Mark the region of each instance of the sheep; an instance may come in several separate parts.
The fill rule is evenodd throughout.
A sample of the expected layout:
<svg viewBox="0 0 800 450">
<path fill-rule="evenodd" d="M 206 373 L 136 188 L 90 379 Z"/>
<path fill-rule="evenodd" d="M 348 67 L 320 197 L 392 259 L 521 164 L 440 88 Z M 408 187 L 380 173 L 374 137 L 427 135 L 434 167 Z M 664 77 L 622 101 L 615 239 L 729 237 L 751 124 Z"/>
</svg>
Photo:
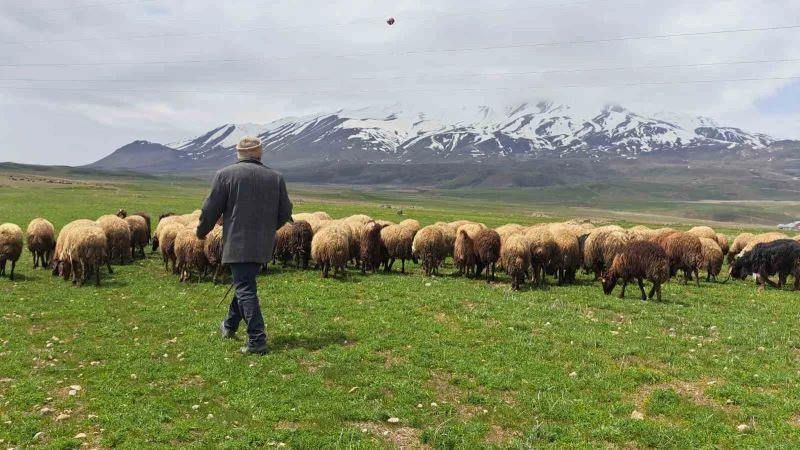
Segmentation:
<svg viewBox="0 0 800 450">
<path fill-rule="evenodd" d="M 223 227 L 217 224 L 206 237 L 203 247 L 203 251 L 209 267 L 213 274 L 212 277 L 212 283 L 217 284 L 224 266 L 222 263 L 223 249 Z"/>
<path fill-rule="evenodd" d="M 296 213 L 292 215 L 292 217 L 293 221 L 297 221 L 304 220 L 304 221 L 319 220 L 318 218 L 311 213 Z"/>
<path fill-rule="evenodd" d="M 501 245 L 501 240 L 499 235 L 495 230 L 489 229 L 484 229 L 476 233 L 474 240 L 477 257 L 477 264 L 476 277 L 479 276 L 484 268 L 486 269 L 486 279 L 487 283 L 495 280 L 495 276 L 496 264 L 500 257 Z"/>
<path fill-rule="evenodd" d="M 727 261 L 729 265 L 733 264 L 734 260 L 755 236 L 753 233 L 746 232 L 738 235 L 734 240 L 729 249 L 727 257 Z"/>
<path fill-rule="evenodd" d="M 454 253 L 453 255 L 454 263 L 459 275 L 465 275 L 469 276 L 474 269 L 477 259 L 475 245 L 473 240 L 465 229 L 459 228 L 454 245 Z"/>
<path fill-rule="evenodd" d="M 40 262 L 42 268 L 46 270 L 55 247 L 55 231 L 51 222 L 41 218 L 31 220 L 27 228 L 26 233 L 27 246 L 33 257 L 33 269 L 38 268 Z"/>
<path fill-rule="evenodd" d="M 716 232 L 711 228 L 707 226 L 699 226 L 689 229 L 688 233 L 696 236 L 700 238 L 705 238 L 709 239 L 716 240 Z"/>
<path fill-rule="evenodd" d="M 401 273 L 405 273 L 405 260 L 414 260 L 412 253 L 412 248 L 414 233 L 408 228 L 398 225 L 390 225 L 381 229 L 381 239 L 386 249 L 384 264 L 385 272 L 390 272 L 394 263 L 397 259 L 401 260 Z"/>
<path fill-rule="evenodd" d="M 347 220 L 341 221 L 350 228 L 352 237 L 350 241 L 350 251 L 349 249 L 350 258 L 356 267 L 361 267 L 360 260 L 361 252 L 360 248 L 362 237 L 365 231 L 364 224 L 359 221 Z"/>
<path fill-rule="evenodd" d="M 71 273 L 71 267 L 67 251 L 71 243 L 72 231 L 76 228 L 84 226 L 97 226 L 95 222 L 87 219 L 80 219 L 69 223 L 62 228 L 56 241 L 56 245 L 50 262 L 53 276 L 60 275 L 66 279 L 70 277 Z M 113 272 L 109 264 L 109 274 Z"/>
<path fill-rule="evenodd" d="M 202 279 L 202 275 L 207 269 L 208 265 L 208 261 L 205 255 L 204 248 L 205 242 L 197 237 L 195 228 L 184 228 L 176 235 L 174 245 L 174 250 L 177 263 L 177 269 L 180 274 L 180 282 L 189 282 L 191 279 L 191 274 L 194 269 L 198 272 L 198 277 Z"/>
<path fill-rule="evenodd" d="M 90 275 L 94 275 L 98 287 L 100 283 L 100 269 L 103 263 L 106 263 L 111 271 L 109 259 L 107 237 L 106 233 L 101 226 L 94 224 L 90 225 L 78 225 L 69 232 L 68 244 L 66 253 L 72 275 L 72 283 L 82 287 L 88 279 Z"/>
<path fill-rule="evenodd" d="M 511 278 L 512 284 L 512 290 L 519 290 L 521 285 L 525 283 L 526 276 L 531 262 L 530 242 L 524 234 L 513 234 L 507 238 L 501 248 L 500 260 L 506 272 Z"/>
<path fill-rule="evenodd" d="M 342 220 L 349 221 L 358 222 L 364 225 L 365 225 L 370 222 L 371 222 L 375 221 L 370 217 L 366 215 L 362 214 L 355 214 L 357 215 L 352 215 Z"/>
<path fill-rule="evenodd" d="M 770 233 L 765 233 L 754 236 L 742 250 L 739 255 L 751 251 L 755 245 L 762 243 L 767 243 L 778 240 L 783 239 L 789 239 L 788 236 L 783 233 L 777 232 L 768 232 Z"/>
<path fill-rule="evenodd" d="M 457 233 L 457 231 L 461 226 L 469 224 L 474 224 L 474 222 L 466 220 L 456 220 L 458 221 L 449 222 L 449 225 L 455 229 Z"/>
<path fill-rule="evenodd" d="M 333 219 L 328 213 L 320 211 L 319 211 L 312 213 L 313 214 L 311 215 L 319 220 L 333 220 Z"/>
<path fill-rule="evenodd" d="M 312 257 L 317 265 L 322 270 L 321 274 L 322 278 L 327 278 L 331 269 L 334 269 L 334 277 L 338 273 L 345 275 L 346 264 L 349 259 L 350 242 L 348 237 L 349 227 L 343 224 L 334 224 L 322 229 L 313 236 L 311 250 Z"/>
<path fill-rule="evenodd" d="M 152 239 L 152 251 L 154 252 L 159 249 L 160 244 L 159 241 L 159 235 L 161 234 L 161 230 L 169 224 L 180 223 L 182 224 L 182 219 L 178 216 L 171 212 L 163 214 L 159 216 L 159 221 Z"/>
<path fill-rule="evenodd" d="M 730 244 L 729 246 L 729 241 L 727 236 L 721 233 L 716 233 L 715 239 L 720 247 L 721 250 L 723 254 L 723 256 L 727 255 L 729 252 Z"/>
<path fill-rule="evenodd" d="M 395 223 L 391 221 L 378 219 L 374 221 L 385 228 L 392 225 L 396 225 Z"/>
<path fill-rule="evenodd" d="M 308 222 L 304 220 L 298 220 L 300 221 L 290 222 L 281 227 L 276 234 L 275 247 L 273 254 L 276 261 L 280 260 L 285 268 L 290 260 L 294 257 L 297 268 L 307 269 L 311 250 L 311 242 L 313 235 L 313 230 Z"/>
<path fill-rule="evenodd" d="M 789 274 L 793 275 L 794 281 L 793 291 L 800 289 L 800 242 L 790 239 L 780 239 L 770 242 L 757 244 L 750 250 L 736 260 L 729 271 L 732 278 L 745 279 L 752 273 L 759 285 L 759 290 L 763 290 L 766 284 L 779 289 L 784 285 Z M 777 273 L 780 279 L 777 284 L 771 281 L 768 277 Z"/>
<path fill-rule="evenodd" d="M 452 257 L 454 253 L 454 246 L 456 238 L 457 229 L 452 226 L 448 223 L 444 222 L 438 222 L 433 225 L 439 228 L 443 235 L 445 241 L 446 255 Z"/>
<path fill-rule="evenodd" d="M 104 215 L 97 219 L 97 224 L 103 229 L 106 234 L 108 248 L 107 253 L 108 258 L 112 260 L 119 256 L 121 266 L 125 264 L 131 244 L 131 230 L 126 221 L 114 215 Z"/>
<path fill-rule="evenodd" d="M 702 245 L 699 238 L 695 235 L 684 232 L 679 232 L 669 235 L 666 239 L 663 246 L 670 261 L 670 276 L 675 276 L 680 269 L 684 272 L 684 284 L 688 283 L 694 275 L 697 286 L 700 287 L 699 274 L 699 267 L 702 261 Z"/>
<path fill-rule="evenodd" d="M 641 241 L 648 240 L 654 235 L 655 231 L 645 226 L 641 225 L 637 225 L 627 230 L 628 234 L 631 236 L 632 240 L 636 240 Z"/>
<path fill-rule="evenodd" d="M 375 222 L 371 221 L 363 225 L 359 244 L 361 273 L 365 275 L 368 270 L 375 274 L 385 258 L 386 249 L 381 238 L 381 231 L 383 227 Z"/>
<path fill-rule="evenodd" d="M 177 258 L 175 252 L 175 240 L 177 236 L 185 227 L 179 223 L 172 223 L 165 226 L 159 231 L 158 238 L 161 243 L 160 250 L 165 267 L 165 271 L 169 271 L 169 262 L 172 261 L 172 274 L 178 274 L 177 263 Z"/>
<path fill-rule="evenodd" d="M 547 225 L 537 225 L 526 230 L 524 235 L 530 246 L 530 254 L 531 252 L 530 262 L 532 270 L 531 278 L 534 285 L 542 285 L 545 281 L 544 274 L 546 267 L 552 259 L 556 257 L 558 248 L 554 238 Z"/>
<path fill-rule="evenodd" d="M 598 279 L 604 270 L 611 266 L 614 258 L 625 246 L 632 238 L 629 234 L 619 227 L 615 226 L 599 227 L 593 231 L 586 240 L 584 251 L 584 268 L 587 273 L 594 273 L 596 279 Z"/>
<path fill-rule="evenodd" d="M 604 294 L 610 295 L 620 278 L 623 283 L 619 298 L 624 298 L 626 284 L 636 279 L 640 288 L 642 300 L 652 299 L 655 294 L 657 301 L 661 301 L 661 285 L 669 280 L 670 276 L 669 259 L 665 251 L 658 244 L 648 241 L 631 241 L 624 246 L 620 253 L 615 256 L 610 267 L 605 272 L 600 279 Z M 653 284 L 649 294 L 645 295 L 644 282 L 645 278 Z"/>
<path fill-rule="evenodd" d="M 433 225 L 422 228 L 414 237 L 412 244 L 412 254 L 421 264 L 426 276 L 431 276 L 437 274 L 439 267 L 447 254 L 447 244 L 443 233 L 441 227 Z"/>
<path fill-rule="evenodd" d="M 509 223 L 501 226 L 495 229 L 495 230 L 501 238 L 501 242 L 504 243 L 507 238 L 513 235 L 518 234 L 523 234 L 526 229 L 524 226 L 514 223 Z"/>
<path fill-rule="evenodd" d="M 149 214 L 142 212 L 136 212 L 130 215 L 133 216 L 137 216 L 141 217 L 145 220 L 146 224 L 147 232 L 147 236 L 148 242 L 145 244 L 149 243 L 152 231 L 151 226 L 151 219 Z M 128 216 L 127 211 L 124 209 L 119 209 L 116 215 L 121 218 L 125 220 Z M 161 218 L 166 217 L 163 214 Z M 171 214 L 170 212 L 166 214 Z"/>
<path fill-rule="evenodd" d="M 707 270 L 707 277 L 706 281 L 710 282 L 712 278 L 716 281 L 716 278 L 721 271 L 724 258 L 722 250 L 716 240 L 703 237 L 699 237 L 702 247 L 700 268 Z"/>
<path fill-rule="evenodd" d="M 565 224 L 553 224 L 549 228 L 554 240 L 556 247 L 555 257 L 550 260 L 548 267 L 551 274 L 556 274 L 559 286 L 568 283 L 575 282 L 576 277 L 576 273 L 581 264 L 580 247 L 576 230 Z"/>
<path fill-rule="evenodd" d="M 15 224 L 5 223 L 0 226 L 0 276 L 6 275 L 6 267 L 7 261 L 11 261 L 11 271 L 9 276 L 10 280 L 14 281 L 14 276 L 16 264 L 22 254 L 23 248 L 23 233 L 21 228 Z"/>
<path fill-rule="evenodd" d="M 131 239 L 130 241 L 131 255 L 135 256 L 137 246 L 139 248 L 141 257 L 146 259 L 144 248 L 149 241 L 149 237 L 146 220 L 142 217 L 137 215 L 131 215 L 124 219 L 129 226 Z"/>
<path fill-rule="evenodd" d="M 402 221 L 397 225 L 405 227 L 411 231 L 414 236 L 421 229 L 421 225 L 420 224 L 417 220 L 413 219 L 407 219 Z"/>
</svg>

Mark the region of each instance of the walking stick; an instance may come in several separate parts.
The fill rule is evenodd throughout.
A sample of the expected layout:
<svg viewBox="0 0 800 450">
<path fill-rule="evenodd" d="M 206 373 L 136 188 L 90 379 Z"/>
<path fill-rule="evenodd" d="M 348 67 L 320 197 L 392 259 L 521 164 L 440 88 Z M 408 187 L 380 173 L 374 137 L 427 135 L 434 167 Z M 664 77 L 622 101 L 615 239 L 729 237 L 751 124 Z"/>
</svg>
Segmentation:
<svg viewBox="0 0 800 450">
<path fill-rule="evenodd" d="M 226 299 L 230 292 L 233 287 L 233 283 L 230 284 L 232 285 L 230 285 L 225 293 L 218 303 L 217 306 L 218 308 L 222 303 L 225 299 Z"/>
</svg>

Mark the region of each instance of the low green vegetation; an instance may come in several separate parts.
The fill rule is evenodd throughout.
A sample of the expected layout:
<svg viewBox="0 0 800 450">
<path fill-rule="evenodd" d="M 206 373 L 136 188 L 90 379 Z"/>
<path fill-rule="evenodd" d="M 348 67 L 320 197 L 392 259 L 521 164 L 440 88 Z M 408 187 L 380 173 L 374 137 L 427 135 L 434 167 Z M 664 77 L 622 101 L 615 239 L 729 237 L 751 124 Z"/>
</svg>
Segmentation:
<svg viewBox="0 0 800 450">
<path fill-rule="evenodd" d="M 228 305 L 219 303 L 227 287 L 208 283 L 179 284 L 154 254 L 104 275 L 102 287 L 76 288 L 42 270 L 32 271 L 27 252 L 19 263 L 17 280 L 0 279 L 0 448 L 165 448 L 179 446 L 202 448 L 676 448 L 796 448 L 800 443 L 800 305 L 798 294 L 787 289 L 758 292 L 752 282 L 702 283 L 700 288 L 673 280 L 665 286 L 663 303 L 639 301 L 633 286 L 624 300 L 607 295 L 585 275 L 573 286 L 556 286 L 551 279 L 546 287 L 512 292 L 503 273 L 495 284 L 451 276 L 452 266 L 445 267 L 440 278 L 425 278 L 414 264 L 411 272 L 362 276 L 352 268 L 345 279 L 321 279 L 318 272 L 272 267 L 258 282 L 272 351 L 265 357 L 241 357 L 238 342 L 220 340 L 216 331 Z M 165 211 L 188 212 L 200 206 L 207 183 L 123 178 L 99 182 L 87 176 L 69 184 L 15 180 L 0 174 L 0 222 L 12 221 L 24 227 L 34 216 L 46 217 L 59 227 L 76 218 L 95 218 L 123 207 L 158 214 Z M 513 198 L 500 201 L 487 194 L 458 198 L 459 193 L 376 190 L 289 185 L 297 211 L 325 210 L 335 217 L 357 213 L 393 220 L 412 217 L 424 223 L 467 218 L 495 226 L 509 222 L 528 223 L 570 217 L 561 209 L 542 214 L 539 205 Z M 620 223 L 634 223 L 628 215 Z"/>
</svg>

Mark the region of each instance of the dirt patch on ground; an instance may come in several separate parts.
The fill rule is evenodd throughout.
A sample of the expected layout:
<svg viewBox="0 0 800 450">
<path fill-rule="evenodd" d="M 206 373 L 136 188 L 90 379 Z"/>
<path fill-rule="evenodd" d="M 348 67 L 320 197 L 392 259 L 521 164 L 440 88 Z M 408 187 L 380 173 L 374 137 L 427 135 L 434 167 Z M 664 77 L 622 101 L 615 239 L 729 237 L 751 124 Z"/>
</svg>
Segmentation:
<svg viewBox="0 0 800 450">
<path fill-rule="evenodd" d="M 189 376 L 183 377 L 180 381 L 180 386 L 203 386 L 205 383 L 204 379 L 199 375 Z"/>
<path fill-rule="evenodd" d="M 299 364 L 309 373 L 314 374 L 318 372 L 320 367 L 320 365 L 316 362 L 305 359 L 300 359 Z"/>
<path fill-rule="evenodd" d="M 493 424 L 490 429 L 485 438 L 485 442 L 489 444 L 494 445 L 504 446 L 508 444 L 515 438 L 521 435 L 518 431 L 512 430 L 507 429 L 497 425 Z"/>
<path fill-rule="evenodd" d="M 431 447 L 425 444 L 420 441 L 421 430 L 409 427 L 397 427 L 386 424 L 371 422 L 362 422 L 353 424 L 363 432 L 369 433 L 378 439 L 389 443 L 396 448 L 401 449 L 430 449 Z"/>
<path fill-rule="evenodd" d="M 285 421 L 282 421 L 275 425 L 274 430 L 277 431 L 294 431 L 300 428 L 300 426 L 298 423 Z"/>
<path fill-rule="evenodd" d="M 443 406 L 448 405 L 452 406 L 455 410 L 458 416 L 462 418 L 470 418 L 482 413 L 483 409 L 477 406 L 463 403 L 464 399 L 472 391 L 453 384 L 452 381 L 454 377 L 450 374 L 439 372 L 434 372 L 426 387 L 433 392 L 437 403 Z"/>
<path fill-rule="evenodd" d="M 732 404 L 724 405 L 711 398 L 706 395 L 705 390 L 710 387 L 718 383 L 718 380 L 705 378 L 703 379 L 689 382 L 685 381 L 675 381 L 664 383 L 644 385 L 639 388 L 634 395 L 633 401 L 638 411 L 643 411 L 646 402 L 656 390 L 672 390 L 686 398 L 695 405 L 711 407 L 721 410 L 728 410 L 737 408 L 737 406 Z"/>
<path fill-rule="evenodd" d="M 787 422 L 791 425 L 796 427 L 800 427 L 800 415 L 797 415 L 793 417 Z"/>
<path fill-rule="evenodd" d="M 652 370 L 663 371 L 668 369 L 668 365 L 663 362 L 637 356 L 625 355 L 616 359 L 621 369 L 632 367 L 642 368 Z"/>
<path fill-rule="evenodd" d="M 385 359 L 384 364 L 384 369 L 389 369 L 398 365 L 400 365 L 406 362 L 406 358 L 396 356 L 391 350 L 387 350 L 382 352 L 377 353 Z"/>
</svg>

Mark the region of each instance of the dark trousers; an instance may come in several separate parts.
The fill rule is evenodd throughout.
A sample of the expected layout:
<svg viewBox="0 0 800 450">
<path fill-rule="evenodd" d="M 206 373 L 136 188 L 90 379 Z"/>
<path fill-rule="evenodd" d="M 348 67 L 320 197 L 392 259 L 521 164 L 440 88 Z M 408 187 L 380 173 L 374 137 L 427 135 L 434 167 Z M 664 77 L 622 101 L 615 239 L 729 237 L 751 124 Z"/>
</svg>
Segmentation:
<svg viewBox="0 0 800 450">
<path fill-rule="evenodd" d="M 257 291 L 256 277 L 261 268 L 261 264 L 255 263 L 235 263 L 230 265 L 232 275 L 234 294 L 224 325 L 227 329 L 235 332 L 243 319 L 247 325 L 248 345 L 252 347 L 265 344 L 267 339 L 264 321 L 261 313 Z"/>
</svg>

